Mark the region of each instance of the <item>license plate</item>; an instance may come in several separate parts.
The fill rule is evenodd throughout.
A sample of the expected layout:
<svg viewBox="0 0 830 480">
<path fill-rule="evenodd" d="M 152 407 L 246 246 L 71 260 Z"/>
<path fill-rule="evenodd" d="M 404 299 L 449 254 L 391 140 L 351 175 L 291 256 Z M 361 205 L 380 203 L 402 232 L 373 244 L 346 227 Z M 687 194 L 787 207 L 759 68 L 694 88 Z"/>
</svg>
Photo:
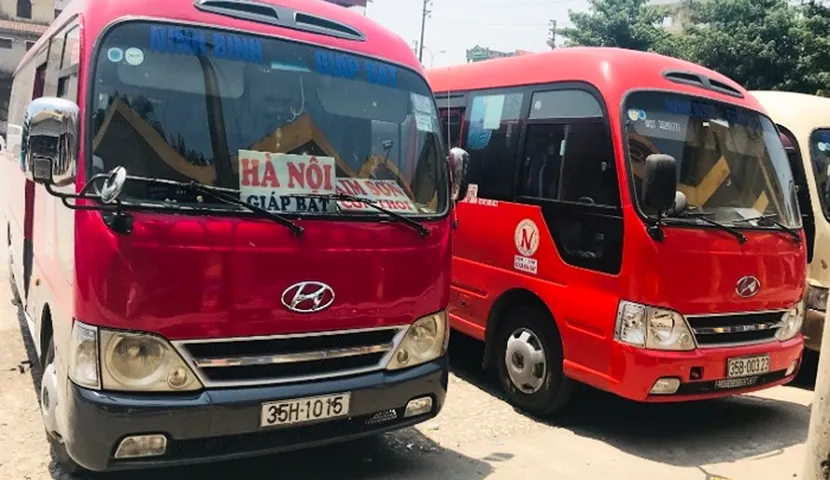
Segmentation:
<svg viewBox="0 0 830 480">
<path fill-rule="evenodd" d="M 727 360 L 727 378 L 739 378 L 768 373 L 770 368 L 769 361 L 769 355 L 760 355 L 758 356 L 731 358 Z"/>
<path fill-rule="evenodd" d="M 301 398 L 274 402 L 262 403 L 261 410 L 260 427 L 268 427 L 295 424 L 341 417 L 348 415 L 350 406 L 350 392 L 331 395 Z"/>
</svg>

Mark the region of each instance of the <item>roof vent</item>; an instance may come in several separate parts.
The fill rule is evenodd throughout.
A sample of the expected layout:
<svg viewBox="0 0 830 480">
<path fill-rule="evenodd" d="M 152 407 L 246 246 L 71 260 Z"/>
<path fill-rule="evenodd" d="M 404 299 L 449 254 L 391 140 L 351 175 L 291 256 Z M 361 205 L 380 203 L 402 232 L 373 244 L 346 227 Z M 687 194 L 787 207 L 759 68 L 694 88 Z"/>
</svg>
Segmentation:
<svg viewBox="0 0 830 480">
<path fill-rule="evenodd" d="M 664 77 L 668 80 L 676 83 L 680 83 L 690 85 L 697 87 L 740 98 L 745 97 L 739 90 L 723 82 L 709 78 L 705 76 L 694 73 L 682 71 L 669 71 L 664 73 Z"/>
<path fill-rule="evenodd" d="M 258 17 L 269 18 L 273 20 L 279 20 L 279 16 L 273 6 L 239 0 L 197 0 L 196 5 L 199 9 L 242 19 L 254 20 Z"/>
<path fill-rule="evenodd" d="M 365 40 L 364 35 L 356 29 L 336 21 L 305 13 L 296 11 L 287 7 L 259 2 L 255 0 L 195 0 L 194 5 L 199 10 L 225 16 L 261 23 L 351 40 Z"/>
<path fill-rule="evenodd" d="M 345 36 L 356 39 L 364 39 L 360 32 L 346 25 L 342 24 L 309 14 L 298 12 L 295 15 L 295 20 L 298 25 L 299 26 L 303 25 L 312 29 L 320 29 L 332 32 L 338 32 Z"/>
<path fill-rule="evenodd" d="M 671 81 L 678 83 L 682 83 L 702 87 L 704 86 L 704 82 L 700 76 L 696 74 L 688 72 L 675 71 L 671 71 L 664 74 L 665 78 Z"/>
<path fill-rule="evenodd" d="M 743 98 L 744 96 L 740 91 L 731 86 L 727 84 L 713 79 L 709 79 L 709 82 L 712 89 L 728 95 L 737 96 L 735 97 Z"/>
</svg>

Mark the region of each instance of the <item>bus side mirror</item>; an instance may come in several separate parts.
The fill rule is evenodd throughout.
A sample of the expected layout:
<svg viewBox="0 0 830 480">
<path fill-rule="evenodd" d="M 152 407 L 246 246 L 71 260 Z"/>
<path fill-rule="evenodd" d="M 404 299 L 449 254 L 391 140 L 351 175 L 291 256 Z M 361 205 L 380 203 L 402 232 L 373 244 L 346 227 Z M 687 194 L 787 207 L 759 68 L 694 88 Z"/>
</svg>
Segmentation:
<svg viewBox="0 0 830 480">
<path fill-rule="evenodd" d="M 455 147 L 450 150 L 448 157 L 448 161 L 450 173 L 451 191 L 452 200 L 457 201 L 466 197 L 469 184 L 467 176 L 468 176 L 469 154 L 463 149 L 459 147 Z"/>
<path fill-rule="evenodd" d="M 27 108 L 22 129 L 21 148 L 21 167 L 27 176 L 36 183 L 62 186 L 74 183 L 77 173 L 78 140 L 79 126 L 79 106 L 69 100 L 53 97 L 42 97 L 32 101 Z"/>
<path fill-rule="evenodd" d="M 676 161 L 673 156 L 662 154 L 650 154 L 645 161 L 645 173 L 643 181 L 642 196 L 642 200 L 644 204 L 662 213 L 667 211 L 675 206 L 677 187 L 677 168 Z"/>
</svg>

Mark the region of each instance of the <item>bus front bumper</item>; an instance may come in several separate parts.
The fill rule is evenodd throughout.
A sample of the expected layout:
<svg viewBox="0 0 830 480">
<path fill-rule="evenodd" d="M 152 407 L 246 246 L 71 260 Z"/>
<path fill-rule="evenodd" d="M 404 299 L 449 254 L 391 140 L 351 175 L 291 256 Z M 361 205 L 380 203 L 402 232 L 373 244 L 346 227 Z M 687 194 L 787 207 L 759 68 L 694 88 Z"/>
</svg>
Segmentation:
<svg viewBox="0 0 830 480">
<path fill-rule="evenodd" d="M 615 343 L 615 365 L 618 375 L 615 382 L 608 384 L 606 389 L 625 398 L 643 402 L 675 402 L 716 398 L 760 390 L 788 383 L 796 376 L 801 363 L 804 343 L 801 334 L 792 339 L 782 342 L 775 341 L 757 345 L 714 348 L 701 348 L 688 352 L 666 352 L 640 349 Z M 769 355 L 769 369 L 766 373 L 736 378 L 728 378 L 727 367 L 729 359 Z M 666 390 L 659 392 L 657 383 L 662 379 L 679 379 L 676 391 Z"/>
<path fill-rule="evenodd" d="M 65 408 L 69 427 L 62 437 L 68 453 L 80 466 L 92 471 L 104 471 L 173 466 L 264 455 L 349 440 L 407 427 L 435 417 L 443 406 L 448 384 L 448 365 L 446 356 L 435 361 L 398 372 L 378 372 L 352 377 L 290 385 L 205 390 L 191 394 L 160 395 L 102 392 L 85 389 L 69 382 Z M 349 414 L 338 418 L 281 427 L 259 427 L 263 403 L 312 397 L 346 392 L 351 394 Z M 163 454 L 138 458 L 116 459 L 115 454 L 123 439 L 141 435 L 164 435 L 167 445 Z M 431 409 L 407 417 L 406 408 L 410 400 L 431 397 Z"/>
</svg>

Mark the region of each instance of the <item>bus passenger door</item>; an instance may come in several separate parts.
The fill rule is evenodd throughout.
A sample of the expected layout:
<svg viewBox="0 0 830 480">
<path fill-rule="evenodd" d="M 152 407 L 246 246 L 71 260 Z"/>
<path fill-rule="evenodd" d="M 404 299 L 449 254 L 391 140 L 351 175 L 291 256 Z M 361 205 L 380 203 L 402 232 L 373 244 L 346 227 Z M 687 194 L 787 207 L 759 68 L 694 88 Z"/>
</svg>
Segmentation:
<svg viewBox="0 0 830 480">
<path fill-rule="evenodd" d="M 23 278 L 16 278 L 18 290 L 21 294 L 24 305 L 24 309 L 29 304 L 28 296 L 33 266 L 33 258 L 34 252 L 33 235 L 35 216 L 35 183 L 28 178 L 24 178 L 24 223 L 22 251 L 23 263 Z M 33 100 L 43 96 L 45 85 L 46 63 L 37 68 L 35 76 L 32 98 Z"/>
<path fill-rule="evenodd" d="M 555 90 L 533 92 L 522 151 L 516 195 L 516 203 L 539 206 L 543 220 L 539 226 L 549 236 L 555 248 L 538 254 L 540 268 L 537 276 L 558 287 L 548 287 L 545 292 L 562 336 L 566 360 L 583 368 L 604 372 L 610 363 L 610 352 L 608 338 L 612 338 L 620 289 L 624 227 L 616 162 L 608 119 L 598 94 L 592 93 L 587 87 L 567 85 Z"/>
</svg>

